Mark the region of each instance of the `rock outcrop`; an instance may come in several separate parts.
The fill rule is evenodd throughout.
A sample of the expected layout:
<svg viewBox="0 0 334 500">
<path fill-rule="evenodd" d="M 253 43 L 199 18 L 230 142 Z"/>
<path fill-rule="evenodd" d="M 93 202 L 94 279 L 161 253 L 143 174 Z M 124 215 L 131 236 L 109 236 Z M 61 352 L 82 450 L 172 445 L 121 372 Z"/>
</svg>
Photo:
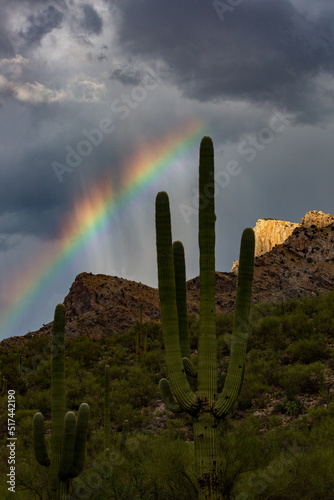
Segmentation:
<svg viewBox="0 0 334 500">
<path fill-rule="evenodd" d="M 282 244 L 293 232 L 295 228 L 301 225 L 297 223 L 293 223 L 282 220 L 272 219 L 259 219 L 256 224 L 254 229 L 255 235 L 255 255 L 259 256 L 269 251 L 277 245 Z"/>
<path fill-rule="evenodd" d="M 275 219 L 259 219 L 254 227 L 255 237 L 255 256 L 260 256 L 272 250 L 276 246 L 282 244 L 293 234 L 296 229 L 324 228 L 334 223 L 334 216 L 330 214 L 325 214 L 321 211 L 311 210 L 302 219 L 302 223 L 294 223 L 287 221 Z M 238 261 L 233 261 L 231 272 L 237 273 L 238 267 Z M 302 244 L 300 239 L 299 246 Z M 296 231 L 300 235 L 300 231 Z"/>
<path fill-rule="evenodd" d="M 306 228 L 310 228 L 314 226 L 318 228 L 322 228 L 330 225 L 334 223 L 334 216 L 330 214 L 325 214 L 321 211 L 317 211 L 313 210 L 307 213 L 302 219 L 302 221 L 301 225 Z"/>
</svg>

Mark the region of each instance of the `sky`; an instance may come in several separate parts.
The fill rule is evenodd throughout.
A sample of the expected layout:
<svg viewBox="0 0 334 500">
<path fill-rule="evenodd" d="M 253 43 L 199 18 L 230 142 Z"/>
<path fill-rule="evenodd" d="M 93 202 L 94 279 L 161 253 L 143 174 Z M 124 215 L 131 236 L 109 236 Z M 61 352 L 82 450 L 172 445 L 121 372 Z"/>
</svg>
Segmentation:
<svg viewBox="0 0 334 500">
<path fill-rule="evenodd" d="M 121 277 L 157 287 L 154 206 L 156 193 L 163 190 L 169 193 L 174 240 L 181 240 L 186 250 L 187 280 L 198 275 L 198 153 L 201 136 L 210 135 L 215 147 L 216 269 L 227 273 L 238 256 L 240 236 L 245 227 L 254 227 L 258 218 L 274 218 L 298 222 L 311 209 L 333 214 L 334 102 L 334 5 L 332 0 L 247 0 L 206 1 L 201 0 L 88 0 L 84 2 L 77 0 L 2 0 L 0 11 L 0 339 L 32 332 L 52 320 L 55 306 L 64 299 L 77 275 L 83 271 Z"/>
</svg>

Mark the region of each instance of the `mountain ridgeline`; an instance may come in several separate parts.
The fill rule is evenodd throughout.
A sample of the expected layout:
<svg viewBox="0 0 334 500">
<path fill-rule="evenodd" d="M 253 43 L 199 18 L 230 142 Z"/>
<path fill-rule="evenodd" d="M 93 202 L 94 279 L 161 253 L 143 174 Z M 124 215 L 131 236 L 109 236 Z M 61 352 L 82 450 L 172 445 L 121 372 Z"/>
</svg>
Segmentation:
<svg viewBox="0 0 334 500">
<path fill-rule="evenodd" d="M 334 216 L 317 211 L 309 211 L 300 224 L 274 219 L 259 219 L 254 229 L 255 235 L 255 264 L 252 297 L 252 303 L 278 301 L 307 296 L 311 297 L 330 291 L 334 285 Z M 139 320 L 141 307 L 143 321 L 160 321 L 160 306 L 158 290 L 149 286 L 122 278 L 100 274 L 82 273 L 77 276 L 64 301 L 66 309 L 67 335 L 71 337 L 86 335 L 98 339 L 104 336 L 123 332 Z M 216 293 L 215 297 L 217 314 L 229 313 L 234 310 L 237 282 L 238 262 L 234 261 L 231 272 L 216 272 Z M 198 318 L 199 310 L 199 276 L 187 281 L 187 300 L 188 314 L 193 314 Z M 20 344 L 32 336 L 51 333 L 51 322 L 36 332 L 32 332 L 23 337 L 15 337 L 2 341 L 2 345 Z"/>
</svg>

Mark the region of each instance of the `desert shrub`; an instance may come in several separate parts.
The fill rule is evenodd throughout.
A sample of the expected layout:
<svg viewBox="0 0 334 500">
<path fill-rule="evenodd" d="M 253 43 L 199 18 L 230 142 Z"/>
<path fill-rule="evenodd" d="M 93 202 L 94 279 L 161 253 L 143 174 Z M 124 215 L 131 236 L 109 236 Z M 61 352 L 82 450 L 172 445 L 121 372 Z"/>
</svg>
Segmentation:
<svg viewBox="0 0 334 500">
<path fill-rule="evenodd" d="M 155 350 L 154 351 L 150 351 L 148 352 L 140 358 L 140 363 L 145 369 L 153 375 L 159 372 L 162 364 L 164 360 L 161 351 Z"/>
<path fill-rule="evenodd" d="M 282 418 L 277 415 L 273 414 L 268 417 L 268 425 L 269 429 L 274 429 L 272 428 L 279 427 L 282 423 Z"/>
<path fill-rule="evenodd" d="M 128 370 L 128 366 L 120 364 L 115 364 L 117 363 L 108 360 L 101 364 L 99 377 L 104 377 L 105 367 L 108 364 L 110 367 L 110 380 L 112 381 L 118 379 L 124 379 Z"/>
<path fill-rule="evenodd" d="M 190 348 L 192 350 L 194 350 L 198 348 L 199 327 L 199 322 L 195 315 L 193 314 L 188 317 L 189 338 Z"/>
<path fill-rule="evenodd" d="M 283 330 L 288 338 L 291 340 L 297 340 L 301 338 L 305 338 L 309 337 L 313 334 L 315 330 L 313 322 L 309 317 L 306 312 L 303 311 L 301 307 L 298 307 L 295 312 L 290 314 L 283 317 Z"/>
<path fill-rule="evenodd" d="M 252 407 L 252 399 L 256 400 L 262 397 L 264 393 L 269 392 L 270 388 L 259 376 L 253 373 L 248 372 L 246 367 L 244 380 L 238 399 L 236 409 L 241 410 L 247 409 Z"/>
<path fill-rule="evenodd" d="M 294 399 L 299 394 L 313 394 L 319 391 L 320 387 L 320 373 L 324 368 L 324 364 L 320 362 L 316 362 L 308 365 L 304 365 L 300 363 L 297 363 L 291 366 L 286 366 L 279 380 L 279 384 L 286 392 L 288 399 Z"/>
<path fill-rule="evenodd" d="M 216 316 L 216 327 L 217 337 L 224 336 L 225 333 L 231 333 L 233 328 L 233 314 L 221 314 Z"/>
<path fill-rule="evenodd" d="M 317 335 L 316 337 L 301 339 L 287 347 L 287 352 L 292 355 L 292 361 L 299 361 L 307 364 L 315 362 L 319 360 L 326 359 L 330 356 L 329 350 L 326 344 L 326 338 L 322 335 Z"/>
<path fill-rule="evenodd" d="M 129 368 L 126 378 L 129 386 L 130 402 L 136 407 L 140 407 L 147 406 L 150 400 L 155 399 L 158 395 L 158 388 L 157 384 L 153 382 L 151 375 L 142 369 L 141 365 L 136 365 Z"/>
<path fill-rule="evenodd" d="M 91 366 L 96 363 L 99 358 L 101 354 L 101 344 L 85 336 L 83 336 L 75 339 L 71 339 L 66 347 L 65 354 L 66 358 L 70 358 L 77 361 L 86 368 Z"/>
<path fill-rule="evenodd" d="M 276 309 L 277 308 L 279 307 L 282 312 L 284 311 L 285 314 L 290 314 L 296 312 L 300 307 L 300 300 L 296 299 L 290 299 L 287 301 L 283 302 L 283 306 L 282 308 L 282 304 L 276 305 Z"/>
<path fill-rule="evenodd" d="M 36 409 L 44 415 L 50 414 L 51 408 L 51 398 L 50 389 L 45 390 L 37 391 L 32 391 L 28 393 L 25 399 L 24 409 Z"/>
<path fill-rule="evenodd" d="M 166 421 L 164 427 L 164 435 L 170 439 L 175 439 L 192 440 L 193 438 L 192 419 L 188 414 L 184 413 L 177 415 L 173 414 L 168 410 L 167 410 L 169 417 Z"/>
<path fill-rule="evenodd" d="M 130 351 L 131 350 L 127 347 L 123 346 L 119 344 L 114 344 L 110 349 L 108 352 L 111 359 L 118 364 L 127 361 Z"/>
<path fill-rule="evenodd" d="M 112 423 L 120 429 L 126 419 L 135 427 L 140 427 L 144 418 L 138 410 L 134 408 L 130 403 L 126 402 L 127 403 L 123 403 L 111 406 L 111 417 Z"/>
<path fill-rule="evenodd" d="M 192 500 L 197 497 L 197 493 L 196 480 L 194 472 L 194 448 L 192 443 L 177 439 L 171 439 L 161 436 L 154 436 L 142 444 L 139 450 L 140 461 L 138 469 L 145 479 L 144 484 L 146 484 L 146 498 L 156 498 L 171 499 L 180 498 L 188 500 Z"/>
<path fill-rule="evenodd" d="M 249 348 L 257 349 L 267 347 L 276 350 L 285 348 L 287 344 L 287 340 L 284 334 L 283 329 L 282 322 L 280 318 L 276 316 L 267 316 L 260 319 L 252 326 L 251 333 L 249 341 Z"/>
<path fill-rule="evenodd" d="M 259 356 L 257 350 L 253 349 L 247 354 L 247 367 L 248 373 L 252 373 L 257 375 L 262 381 L 268 385 L 276 385 L 279 379 L 281 368 L 279 363 L 277 359 L 273 357 L 272 353 L 268 351 L 260 357 Z"/>
<path fill-rule="evenodd" d="M 310 408 L 307 413 L 306 417 L 308 426 L 313 427 L 320 424 L 320 422 L 324 421 L 326 422 L 329 416 L 329 411 L 327 408 L 323 407 L 319 407 L 315 408 Z"/>
<path fill-rule="evenodd" d="M 267 487 L 266 492 L 267 496 L 270 492 L 274 492 L 278 496 L 270 498 L 302 498 L 306 500 L 316 500 L 320 498 L 327 500 L 333 498 L 334 483 L 333 474 L 334 452 L 332 448 L 317 447 L 305 453 L 294 462 L 290 467 L 285 469 L 283 475 L 274 483 Z"/>
<path fill-rule="evenodd" d="M 224 356 L 230 355 L 231 335 L 231 333 L 225 333 L 217 337 L 217 355 L 219 361 Z"/>
<path fill-rule="evenodd" d="M 284 405 L 284 413 L 285 413 L 292 416 L 296 416 L 300 415 L 303 411 L 304 407 L 301 401 L 296 399 L 287 399 Z"/>
</svg>

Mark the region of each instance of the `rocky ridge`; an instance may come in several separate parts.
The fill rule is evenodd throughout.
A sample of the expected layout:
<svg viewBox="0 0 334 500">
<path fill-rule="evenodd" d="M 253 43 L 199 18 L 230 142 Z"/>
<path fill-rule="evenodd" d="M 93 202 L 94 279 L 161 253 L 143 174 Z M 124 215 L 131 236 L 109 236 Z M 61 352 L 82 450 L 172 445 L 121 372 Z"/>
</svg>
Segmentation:
<svg viewBox="0 0 334 500">
<path fill-rule="evenodd" d="M 330 291 L 334 285 L 334 216 L 320 212 L 312 211 L 307 213 L 300 224 L 286 223 L 286 233 L 282 229 L 283 225 L 267 220 L 267 225 L 270 229 L 267 239 L 262 231 L 264 245 L 274 245 L 269 251 L 256 255 L 252 299 L 253 303 L 288 299 L 306 296 L 313 296 Z M 67 315 L 67 334 L 71 337 L 86 335 L 99 339 L 114 332 L 121 333 L 139 320 L 141 305 L 143 309 L 143 321 L 160 321 L 159 290 L 143 284 L 121 278 L 99 274 L 81 273 L 77 277 L 64 301 Z M 231 273 L 216 272 L 216 314 L 233 312 L 237 283 L 237 264 Z M 187 290 L 188 312 L 199 316 L 199 276 L 187 281 Z M 52 324 L 50 323 L 39 330 L 22 337 L 14 337 L 1 341 L 1 346 L 20 344 L 35 335 L 42 335 L 50 332 Z M 283 234 L 288 236 L 281 244 L 276 242 Z M 255 227 L 265 227 L 262 222 Z"/>
</svg>

